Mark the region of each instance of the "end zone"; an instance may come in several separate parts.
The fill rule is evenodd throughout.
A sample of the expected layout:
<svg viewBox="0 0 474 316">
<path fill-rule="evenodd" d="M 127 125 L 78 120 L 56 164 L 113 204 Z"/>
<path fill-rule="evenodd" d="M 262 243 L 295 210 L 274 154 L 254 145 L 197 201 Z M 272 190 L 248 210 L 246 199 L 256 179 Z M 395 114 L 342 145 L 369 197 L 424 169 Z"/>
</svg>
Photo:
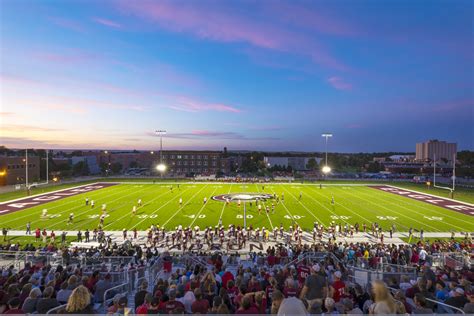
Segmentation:
<svg viewBox="0 0 474 316">
<path fill-rule="evenodd" d="M 474 205 L 467 203 L 463 202 L 459 202 L 455 200 L 441 197 L 424 193 L 419 192 L 407 189 L 403 189 L 396 187 L 384 185 L 375 185 L 369 187 L 398 195 L 407 197 L 416 200 L 425 202 L 429 204 L 435 205 L 449 210 L 456 211 L 462 213 L 466 215 L 474 216 Z"/>
<path fill-rule="evenodd" d="M 49 202 L 58 200 L 84 193 L 93 191 L 112 186 L 116 185 L 118 183 L 92 183 L 94 184 L 89 184 L 71 188 L 32 196 L 13 200 L 1 203 L 0 204 L 0 215 L 8 214 L 14 212 L 26 209 L 35 206 L 41 205 Z"/>
</svg>

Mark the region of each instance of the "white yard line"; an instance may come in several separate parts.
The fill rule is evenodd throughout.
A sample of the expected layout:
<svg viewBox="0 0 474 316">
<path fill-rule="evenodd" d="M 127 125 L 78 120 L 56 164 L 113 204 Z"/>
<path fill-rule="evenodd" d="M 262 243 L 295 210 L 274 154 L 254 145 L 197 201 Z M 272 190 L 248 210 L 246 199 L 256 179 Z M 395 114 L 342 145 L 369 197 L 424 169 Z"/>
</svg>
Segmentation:
<svg viewBox="0 0 474 316">
<path fill-rule="evenodd" d="M 103 203 L 97 203 L 94 208 L 87 206 L 88 210 L 85 211 L 77 214 L 74 214 L 74 218 L 77 219 L 81 216 L 85 214 L 89 213 L 92 211 L 97 212 L 101 212 L 101 204 Z M 118 201 L 133 194 L 135 194 L 144 190 L 148 188 L 143 188 L 143 189 L 129 193 L 118 198 L 110 202 L 107 204 L 112 205 Z M 86 219 L 86 222 L 79 225 L 78 228 L 83 227 L 83 225 L 97 220 L 98 219 Z M 60 221 L 49 227 L 50 228 L 57 226 L 59 224 L 64 223 L 64 221 Z M 125 192 L 123 191 L 127 192 L 131 189 L 128 186 L 127 189 L 116 194 L 122 194 Z M 116 209 L 110 208 L 107 212 L 115 210 Z M 73 224 L 75 225 L 79 224 L 77 223 L 78 224 Z M 107 197 L 108 198 L 111 196 Z"/>
<path fill-rule="evenodd" d="M 304 207 L 306 211 L 310 214 L 316 219 L 318 220 L 318 223 L 324 223 L 309 209 L 298 199 L 287 189 L 285 188 L 286 191 L 299 203 Z"/>
<path fill-rule="evenodd" d="M 169 221 L 173 218 L 188 204 L 194 199 L 197 194 L 201 192 L 201 191 L 207 187 L 207 185 L 206 185 L 197 192 L 191 196 L 191 198 L 181 207 L 173 214 L 172 215 L 163 225 L 164 228 L 165 226 L 165 225 L 169 223 Z"/>
<path fill-rule="evenodd" d="M 468 221 L 449 214 L 458 214 L 460 213 L 455 211 L 447 208 L 443 208 L 442 206 L 431 204 L 426 203 L 424 200 L 418 200 L 407 197 L 406 198 L 405 204 L 424 209 L 430 212 L 434 212 L 445 217 L 461 221 L 467 224 L 471 224 L 472 226 L 473 221 Z M 405 197 L 404 195 L 394 194 L 394 193 L 381 190 L 377 189 L 377 191 L 379 191 L 389 193 L 389 197 L 388 195 L 387 198 L 395 201 L 397 196 L 401 197 Z M 437 208 L 432 209 L 427 206 L 437 206 L 448 212 L 443 212 L 439 210 L 437 210 Z M 412 202 L 416 201 L 423 202 L 419 205 Z M 424 193 L 420 193 L 421 195 L 425 195 Z M 466 214 L 462 214 L 468 216 L 470 216 Z"/>
<path fill-rule="evenodd" d="M 224 210 L 225 208 L 227 203 L 226 201 L 223 202 L 224 204 L 221 211 L 220 216 L 218 220 L 218 225 L 221 220 L 224 212 Z M 229 187 L 229 190 L 227 194 L 230 194 L 232 187 L 232 182 Z"/>
<path fill-rule="evenodd" d="M 270 225 L 272 229 L 272 231 L 274 230 L 274 226 L 268 213 L 266 210 L 266 200 L 263 200 L 263 202 L 265 209 L 264 211 L 269 221 Z M 257 191 L 260 193 L 259 185 L 257 184 L 256 183 Z M 276 208 L 276 205 L 275 206 Z"/>
<path fill-rule="evenodd" d="M 365 221 L 366 221 L 369 223 L 373 222 L 372 221 L 349 209 L 349 208 L 342 204 L 335 201 L 335 205 L 339 205 L 347 210 L 352 214 L 357 216 Z M 336 213 L 330 210 L 331 209 L 327 207 L 312 197 L 310 195 L 310 198 L 317 202 L 321 205 L 327 209 L 335 216 L 336 216 L 340 217 L 342 215 L 339 215 Z M 311 189 L 316 193 L 321 196 L 325 198 L 326 198 L 326 196 L 318 192 L 316 188 L 309 188 Z M 343 219 L 344 222 L 349 225 L 352 226 L 349 222 Z"/>
<path fill-rule="evenodd" d="M 68 204 L 77 203 L 81 200 L 84 201 L 84 197 L 80 197 L 80 198 L 72 200 L 72 201 L 65 203 L 61 203 L 56 206 L 52 207 L 44 207 L 48 209 L 48 214 L 50 215 L 54 215 L 68 213 L 76 209 L 80 208 L 85 205 L 83 204 L 74 206 L 74 207 L 61 211 L 57 213 L 51 213 L 50 211 L 56 208 L 58 208 L 63 207 L 63 206 Z M 17 217 L 11 220 L 6 221 L 1 223 L 3 224 L 6 223 L 13 222 L 29 217 L 35 217 L 35 215 L 33 214 L 28 214 L 26 215 Z M 114 193 L 109 196 L 114 196 L 122 193 L 128 190 L 124 189 Z M 36 207 L 44 205 L 45 206 L 50 203 L 54 203 L 54 201 L 51 201 L 51 202 L 31 207 Z M 25 209 L 17 211 L 18 212 L 26 211 L 32 208 L 25 208 Z M 97 189 L 96 193 L 93 195 L 91 194 L 90 196 L 95 196 L 100 194 Z M 35 221 L 39 218 L 35 218 L 31 221 Z M 55 201 L 59 203 L 59 200 Z M 40 214 L 38 211 L 38 215 Z M 76 197 L 78 196 L 77 194 Z"/>
<path fill-rule="evenodd" d="M 378 204 L 371 201 L 367 199 L 362 198 L 358 195 L 351 194 L 350 192 L 346 192 L 349 194 L 353 196 L 355 196 L 355 198 L 368 202 L 371 204 L 373 204 L 377 207 L 379 208 L 383 208 L 392 213 L 395 213 L 402 217 L 407 218 L 411 221 L 417 222 L 418 223 L 422 225 L 421 227 L 425 227 L 423 226 L 429 227 L 435 230 L 436 231 L 440 231 L 440 230 L 434 227 L 423 222 L 421 222 L 411 217 L 407 216 L 404 214 L 386 207 L 382 204 Z M 382 216 L 390 216 L 392 215 L 386 214 Z"/>
<path fill-rule="evenodd" d="M 204 204 L 203 205 L 195 216 L 193 220 L 190 225 L 187 226 L 192 228 L 192 226 L 198 218 L 198 217 L 204 209 L 206 205 L 207 206 L 211 199 L 217 189 L 218 188 L 215 188 L 207 200 L 208 201 Z"/>
<path fill-rule="evenodd" d="M 165 195 L 170 191 L 165 190 L 164 192 L 156 197 L 145 203 L 140 207 L 137 208 L 137 212 L 140 208 L 141 209 L 147 205 L 151 204 L 152 202 L 161 197 L 164 195 Z M 115 223 L 119 221 L 125 217 L 130 216 L 130 213 L 126 212 L 125 212 L 123 216 L 119 217 L 118 219 L 114 219 L 112 223 L 105 225 L 104 228 L 111 225 L 113 223 Z M 150 186 L 148 187 L 145 186 L 144 188 L 133 192 L 130 194 L 125 195 L 128 196 L 132 194 L 137 194 L 135 193 L 140 192 L 146 189 L 156 189 Z M 97 217 L 93 219 L 89 220 L 85 223 L 80 226 L 81 227 L 85 224 L 87 224 L 94 221 L 97 221 Z M 116 207 L 115 209 L 111 209 L 110 211 L 113 211 L 117 209 Z M 115 203 L 116 200 L 114 200 L 111 204 Z"/>
<path fill-rule="evenodd" d="M 281 200 L 281 197 L 280 199 L 280 204 L 283 205 L 283 206 L 288 214 L 290 216 L 294 223 L 297 223 L 300 228 L 302 226 L 299 223 L 289 211 L 285 204 L 284 205 L 284 201 Z M 273 189 L 272 187 L 271 191 L 272 189 L 273 194 L 277 193 L 273 190 Z"/>
<path fill-rule="evenodd" d="M 414 208 L 409 208 L 402 205 L 402 204 L 398 204 L 396 205 L 404 209 L 417 214 L 424 218 L 423 216 L 426 216 L 426 214 L 422 214 L 424 213 L 417 211 L 415 208 L 417 207 L 415 204 Z M 456 225 L 452 224 L 448 222 L 444 222 L 444 224 L 451 226 L 461 230 L 461 231 L 466 230 Z M 375 196 L 369 195 L 369 193 L 360 192 L 362 194 L 373 197 L 378 200 L 384 201 L 384 199 L 383 198 L 379 198 Z M 393 193 L 385 192 L 391 194 Z M 383 192 L 385 191 L 380 191 L 380 190 L 378 191 Z M 389 199 L 388 197 L 387 199 Z"/>
</svg>

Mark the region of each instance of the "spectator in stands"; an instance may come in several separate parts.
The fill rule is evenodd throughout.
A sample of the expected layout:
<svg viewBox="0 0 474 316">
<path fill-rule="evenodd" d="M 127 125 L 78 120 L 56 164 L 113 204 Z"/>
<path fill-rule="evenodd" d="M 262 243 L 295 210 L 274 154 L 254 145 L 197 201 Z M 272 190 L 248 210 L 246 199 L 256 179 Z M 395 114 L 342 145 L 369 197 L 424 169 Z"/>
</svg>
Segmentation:
<svg viewBox="0 0 474 316">
<path fill-rule="evenodd" d="M 287 298 L 283 300 L 278 311 L 278 315 L 307 315 L 307 309 L 301 300 L 295 297 L 290 297 L 292 298 Z"/>
<path fill-rule="evenodd" d="M 119 306 L 119 301 L 122 296 L 123 295 L 117 294 L 113 297 L 112 304 L 107 310 L 107 314 L 113 314 L 118 310 Z"/>
<path fill-rule="evenodd" d="M 370 306 L 369 311 L 370 314 L 395 314 L 397 310 L 396 306 L 395 301 L 383 281 L 379 280 L 375 280 L 372 285 L 374 294 L 374 303 Z"/>
<path fill-rule="evenodd" d="M 347 314 L 351 314 L 362 315 L 363 313 L 361 309 L 358 306 L 354 307 L 354 304 L 352 300 L 348 298 L 345 298 L 340 301 L 340 303 L 344 309 L 344 313 Z"/>
<path fill-rule="evenodd" d="M 324 301 L 324 305 L 327 311 L 326 315 L 327 313 L 328 315 L 332 314 L 337 314 L 337 311 L 335 309 L 335 302 L 333 298 L 327 297 L 326 297 Z"/>
<path fill-rule="evenodd" d="M 448 295 L 448 292 L 447 292 L 445 283 L 441 280 L 438 280 L 435 285 L 435 296 L 437 300 L 441 301 L 445 301 Z"/>
<path fill-rule="evenodd" d="M 243 296 L 239 309 L 234 313 L 237 314 L 259 314 L 259 310 L 257 308 L 252 302 L 253 297 L 253 293 L 248 293 Z"/>
<path fill-rule="evenodd" d="M 270 308 L 270 312 L 274 315 L 278 313 L 278 309 L 280 308 L 281 303 L 285 297 L 281 291 L 277 290 L 274 290 L 272 294 L 272 304 Z"/>
<path fill-rule="evenodd" d="M 148 307 L 147 314 L 157 314 L 159 313 L 159 309 L 160 301 L 158 298 L 154 297 L 152 297 L 152 299 Z"/>
<path fill-rule="evenodd" d="M 71 314 L 94 314 L 91 304 L 91 296 L 87 288 L 81 285 L 74 289 L 71 294 L 69 298 L 66 306 L 64 311 L 58 313 Z"/>
<path fill-rule="evenodd" d="M 147 293 L 145 296 L 144 301 L 144 303 L 139 306 L 136 306 L 136 308 L 135 313 L 141 315 L 148 314 L 148 311 L 151 307 L 151 303 L 153 300 L 154 299 L 151 293 Z"/>
<path fill-rule="evenodd" d="M 336 271 L 335 273 L 334 271 L 334 282 L 331 284 L 330 289 L 331 296 L 337 304 L 344 294 L 345 288 L 345 284 L 342 280 L 342 274 L 340 271 Z"/>
<path fill-rule="evenodd" d="M 148 282 L 145 280 L 141 283 L 140 288 L 135 295 L 134 300 L 135 305 L 133 306 L 137 307 L 143 304 L 145 299 L 145 296 L 149 293 L 148 290 Z"/>
<path fill-rule="evenodd" d="M 191 309 L 193 314 L 199 313 L 200 314 L 205 314 L 208 312 L 209 308 L 209 302 L 208 300 L 203 298 L 201 290 L 197 287 L 194 291 L 195 300 L 192 304 Z"/>
<path fill-rule="evenodd" d="M 168 300 L 165 300 L 166 298 L 161 302 L 160 307 L 160 313 L 163 313 L 168 314 L 174 310 L 176 309 L 180 309 L 185 310 L 184 305 L 180 302 L 176 300 L 176 291 L 175 289 L 171 289 L 168 294 Z"/>
<path fill-rule="evenodd" d="M 33 313 L 37 312 L 37 304 L 42 294 L 40 289 L 38 288 L 33 288 L 30 292 L 29 296 L 25 301 L 22 306 L 22 310 L 26 313 L 32 314 Z"/>
<path fill-rule="evenodd" d="M 463 311 L 467 314 L 474 314 L 474 293 L 471 293 L 469 296 L 469 302 L 464 305 Z"/>
<path fill-rule="evenodd" d="M 25 312 L 20 308 L 21 300 L 17 297 L 12 297 L 8 302 L 8 310 L 2 314 L 17 314 L 15 315 L 21 314 L 25 314 Z"/>
<path fill-rule="evenodd" d="M 118 307 L 117 311 L 113 314 L 114 316 L 119 315 L 127 315 L 132 314 L 132 312 L 130 308 L 128 306 L 128 300 L 127 296 L 122 296 L 119 300 L 118 305 Z"/>
<path fill-rule="evenodd" d="M 43 297 L 39 299 L 38 303 L 37 304 L 37 310 L 39 314 L 46 314 L 47 311 L 55 307 L 59 306 L 59 304 L 56 298 L 53 298 L 54 292 L 54 288 L 50 286 L 47 286 L 43 292 Z"/>
<path fill-rule="evenodd" d="M 300 299 L 305 299 L 310 309 L 314 302 L 323 303 L 323 299 L 327 296 L 328 287 L 327 289 L 327 281 L 326 277 L 322 274 L 320 272 L 321 269 L 319 264 L 314 264 L 311 269 L 311 274 L 307 277 L 305 281 L 304 286 L 300 294 Z"/>
<path fill-rule="evenodd" d="M 426 299 L 423 294 L 419 293 L 416 293 L 414 298 L 415 308 L 412 313 L 415 314 L 433 314 L 433 310 L 432 309 L 427 307 L 427 304 Z"/>
<path fill-rule="evenodd" d="M 72 293 L 72 290 L 68 289 L 68 282 L 63 282 L 60 287 L 60 289 L 57 293 L 56 298 L 60 304 L 66 304 L 69 298 Z"/>
<path fill-rule="evenodd" d="M 465 291 L 461 288 L 459 287 L 454 290 L 453 296 L 447 299 L 446 299 L 445 303 L 452 306 L 462 309 L 469 301 L 466 297 L 465 295 Z"/>
<path fill-rule="evenodd" d="M 104 298 L 105 291 L 111 288 L 112 287 L 111 276 L 109 273 L 105 275 L 105 277 L 100 279 L 95 285 L 94 298 L 94 302 L 97 303 L 102 303 Z"/>
<path fill-rule="evenodd" d="M 407 302 L 405 294 L 404 295 L 403 290 L 399 290 L 395 292 L 395 297 L 394 295 L 395 300 L 403 304 L 405 312 L 411 314 L 412 310 L 412 309 L 411 305 Z M 401 309 L 400 306 L 399 309 Z"/>
<path fill-rule="evenodd" d="M 27 297 L 28 297 L 30 292 L 32 288 L 32 284 L 31 283 L 27 283 L 25 284 L 24 284 L 20 293 L 19 298 L 21 302 L 21 306 L 23 304 Z"/>
</svg>

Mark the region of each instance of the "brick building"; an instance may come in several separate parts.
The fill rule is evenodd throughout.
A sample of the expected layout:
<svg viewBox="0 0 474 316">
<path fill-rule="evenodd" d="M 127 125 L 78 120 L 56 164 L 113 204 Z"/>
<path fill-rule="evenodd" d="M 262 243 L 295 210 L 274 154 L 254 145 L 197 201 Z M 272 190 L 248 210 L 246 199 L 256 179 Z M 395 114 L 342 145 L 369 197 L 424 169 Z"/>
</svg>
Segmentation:
<svg viewBox="0 0 474 316">
<path fill-rule="evenodd" d="M 228 159 L 223 157 L 223 152 L 217 151 L 163 151 L 163 162 L 167 167 L 167 173 L 177 175 L 195 174 L 208 175 L 215 174 L 219 172 L 228 173 L 229 171 L 229 166 Z M 159 151 L 157 157 L 159 162 Z"/>
<path fill-rule="evenodd" d="M 7 185 L 24 184 L 26 181 L 26 162 L 24 156 L 0 156 L 0 185 Z M 36 182 L 40 180 L 40 158 L 36 156 L 28 156 L 28 182 L 31 183 Z"/>
</svg>

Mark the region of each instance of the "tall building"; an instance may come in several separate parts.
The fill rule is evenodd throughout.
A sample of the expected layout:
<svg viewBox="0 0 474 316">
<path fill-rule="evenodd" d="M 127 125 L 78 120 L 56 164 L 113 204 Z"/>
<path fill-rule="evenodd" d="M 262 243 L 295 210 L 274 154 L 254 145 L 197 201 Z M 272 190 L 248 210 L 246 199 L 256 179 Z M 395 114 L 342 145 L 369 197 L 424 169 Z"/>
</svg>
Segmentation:
<svg viewBox="0 0 474 316">
<path fill-rule="evenodd" d="M 163 163 L 167 165 L 167 172 L 176 175 L 196 174 L 207 175 L 215 174 L 219 172 L 227 173 L 229 170 L 228 158 L 224 158 L 223 152 L 217 151 L 167 151 L 163 151 Z"/>
<path fill-rule="evenodd" d="M 0 185 L 9 185 L 22 184 L 26 183 L 26 164 L 25 157 L 21 156 L 0 156 Z M 40 180 L 40 158 L 36 156 L 28 156 L 28 181 L 31 185 L 31 183 L 36 182 Z"/>
<path fill-rule="evenodd" d="M 453 161 L 453 155 L 457 153 L 457 143 L 448 143 L 444 141 L 434 140 L 430 140 L 423 143 L 416 143 L 416 160 L 424 162 L 427 161 L 433 161 L 436 157 L 436 162 L 444 159 L 448 161 L 448 163 Z"/>
</svg>

